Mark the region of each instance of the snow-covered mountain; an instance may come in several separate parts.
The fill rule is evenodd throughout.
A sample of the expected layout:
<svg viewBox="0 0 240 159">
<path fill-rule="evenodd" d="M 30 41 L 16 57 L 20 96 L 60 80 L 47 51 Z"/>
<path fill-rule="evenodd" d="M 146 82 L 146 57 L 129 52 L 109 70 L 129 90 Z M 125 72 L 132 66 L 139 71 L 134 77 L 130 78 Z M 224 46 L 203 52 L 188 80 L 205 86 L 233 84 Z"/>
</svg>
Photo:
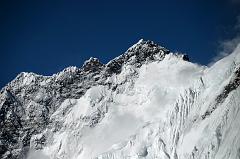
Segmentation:
<svg viewBox="0 0 240 159">
<path fill-rule="evenodd" d="M 1 90 L 0 99 L 0 158 L 7 159 L 25 158 L 32 159 L 164 159 L 240 159 L 240 46 L 237 47 L 233 53 L 217 62 L 210 67 L 202 66 L 189 62 L 188 56 L 174 53 L 150 41 L 140 40 L 123 54 L 104 65 L 97 58 L 90 58 L 81 68 L 69 67 L 52 76 L 43 76 L 32 73 L 21 73 L 11 82 Z"/>
</svg>

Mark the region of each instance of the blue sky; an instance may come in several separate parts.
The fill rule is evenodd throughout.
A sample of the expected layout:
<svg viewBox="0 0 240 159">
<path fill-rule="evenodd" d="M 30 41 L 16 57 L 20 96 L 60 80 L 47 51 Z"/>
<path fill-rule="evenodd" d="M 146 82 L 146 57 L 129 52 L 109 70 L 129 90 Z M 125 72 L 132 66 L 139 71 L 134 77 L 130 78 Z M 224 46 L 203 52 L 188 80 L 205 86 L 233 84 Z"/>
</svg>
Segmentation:
<svg viewBox="0 0 240 159">
<path fill-rule="evenodd" d="M 152 40 L 161 45 L 171 50 L 186 53 L 190 56 L 191 61 L 207 65 L 216 56 L 219 51 L 219 42 L 224 40 L 233 38 L 236 34 L 235 26 L 240 12 L 240 2 L 237 0 L 185 0 L 180 2 L 179 0 L 146 0 L 142 1 L 128 0 L 115 1 L 111 0 L 92 0 L 64 1 L 60 0 L 50 1 L 39 0 L 33 1 L 26 1 L 0 0 L 0 53 L 1 57 L 0 70 L 0 87 L 2 87 L 15 78 L 17 74 L 23 71 L 28 72 L 34 72 L 39 74 L 48 75 L 58 72 L 68 66 L 82 66 L 83 62 L 90 57 L 97 57 L 104 63 L 121 54 L 129 47 L 140 39 Z"/>
</svg>

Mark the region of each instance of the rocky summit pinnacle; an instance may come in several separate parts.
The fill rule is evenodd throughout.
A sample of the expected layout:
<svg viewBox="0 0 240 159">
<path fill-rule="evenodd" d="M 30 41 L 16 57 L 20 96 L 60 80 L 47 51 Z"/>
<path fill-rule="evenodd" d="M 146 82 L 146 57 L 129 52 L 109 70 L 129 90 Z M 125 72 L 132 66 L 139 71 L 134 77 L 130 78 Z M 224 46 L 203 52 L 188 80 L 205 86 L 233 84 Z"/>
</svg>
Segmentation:
<svg viewBox="0 0 240 159">
<path fill-rule="evenodd" d="M 99 60 L 99 59 L 91 57 L 89 60 L 85 61 L 83 66 L 82 67 L 84 71 L 96 71 L 100 69 L 104 66 Z"/>
<path fill-rule="evenodd" d="M 107 70 L 110 73 L 120 73 L 121 71 L 122 65 L 127 63 L 133 65 L 137 66 L 135 67 L 140 67 L 143 63 L 156 60 L 162 60 L 167 53 L 168 55 L 170 51 L 156 44 L 152 41 L 144 41 L 142 38 L 141 40 L 128 49 L 125 53 L 117 57 L 106 64 Z"/>
<path fill-rule="evenodd" d="M 32 159 L 36 157 L 46 159 L 121 159 L 125 158 L 134 159 L 154 159 L 158 158 L 177 159 L 199 159 L 203 158 L 210 159 L 238 159 L 240 148 L 240 129 L 239 125 L 240 117 L 239 75 L 240 61 L 240 49 L 238 48 L 231 54 L 210 67 L 202 66 L 191 63 L 187 55 L 173 53 L 151 41 L 145 41 L 141 39 L 124 53 L 105 64 L 101 63 L 98 58 L 91 58 L 84 63 L 82 67 L 69 67 L 51 76 L 44 76 L 33 73 L 20 73 L 17 77 L 1 90 L 0 95 L 0 159 Z"/>
</svg>

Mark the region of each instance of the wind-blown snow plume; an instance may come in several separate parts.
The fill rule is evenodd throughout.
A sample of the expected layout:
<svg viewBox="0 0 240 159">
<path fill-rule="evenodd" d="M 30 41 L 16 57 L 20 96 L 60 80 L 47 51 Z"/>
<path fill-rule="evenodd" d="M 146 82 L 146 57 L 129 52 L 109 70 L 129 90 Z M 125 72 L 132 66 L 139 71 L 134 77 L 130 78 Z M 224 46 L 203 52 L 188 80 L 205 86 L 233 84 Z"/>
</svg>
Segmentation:
<svg viewBox="0 0 240 159">
<path fill-rule="evenodd" d="M 230 54 L 240 45 L 240 16 L 237 16 L 236 18 L 236 22 L 235 26 L 233 26 L 232 30 L 234 31 L 235 35 L 235 36 L 230 39 L 226 39 L 222 41 L 219 42 L 219 53 L 214 57 L 212 62 L 209 65 L 215 64 L 214 63 Z M 238 1 L 239 3 L 240 1 L 237 0 L 235 3 Z"/>
</svg>

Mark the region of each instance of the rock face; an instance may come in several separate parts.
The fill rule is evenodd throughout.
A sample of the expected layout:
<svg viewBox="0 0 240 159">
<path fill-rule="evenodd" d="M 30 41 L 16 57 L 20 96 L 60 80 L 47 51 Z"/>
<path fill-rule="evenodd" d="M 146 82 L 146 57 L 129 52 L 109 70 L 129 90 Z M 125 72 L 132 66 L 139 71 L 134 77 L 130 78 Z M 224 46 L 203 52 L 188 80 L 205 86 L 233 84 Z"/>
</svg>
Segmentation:
<svg viewBox="0 0 240 159">
<path fill-rule="evenodd" d="M 1 90 L 0 99 L 0 158 L 19 159 L 23 158 L 74 159 L 122 159 L 126 158 L 133 159 L 163 159 L 240 159 L 240 153 L 240 70 L 240 51 L 239 47 L 230 55 L 217 62 L 211 67 L 202 66 L 189 62 L 188 55 L 175 54 L 151 41 L 140 40 L 123 54 L 106 64 L 102 64 L 97 58 L 91 58 L 84 63 L 82 67 L 68 67 L 61 72 L 52 76 L 43 76 L 32 73 L 21 73 L 11 82 Z"/>
</svg>

